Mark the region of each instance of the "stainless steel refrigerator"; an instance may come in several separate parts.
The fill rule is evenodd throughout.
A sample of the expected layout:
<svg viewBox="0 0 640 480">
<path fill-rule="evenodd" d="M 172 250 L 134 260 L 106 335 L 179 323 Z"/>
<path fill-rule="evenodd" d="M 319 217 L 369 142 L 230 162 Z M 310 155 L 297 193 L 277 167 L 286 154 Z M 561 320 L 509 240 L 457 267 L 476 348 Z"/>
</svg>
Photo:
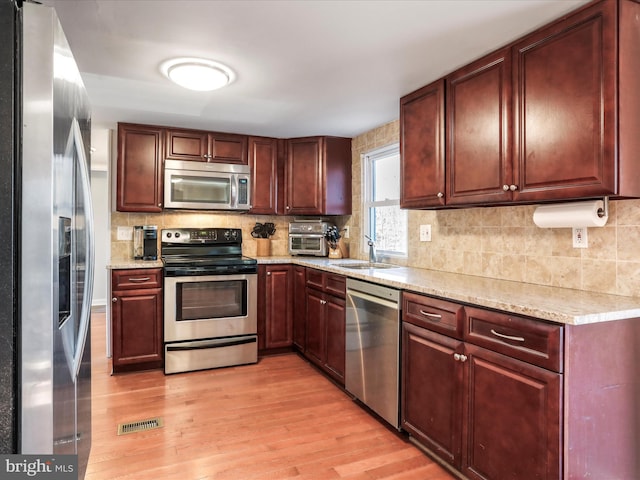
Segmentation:
<svg viewBox="0 0 640 480">
<path fill-rule="evenodd" d="M 0 310 L 1 342 L 13 352 L 9 370 L 3 362 L 0 372 L 2 382 L 9 379 L 10 389 L 0 392 L 0 420 L 7 422 L 2 432 L 2 453 L 45 454 L 78 454 L 79 477 L 83 479 L 91 443 L 90 315 L 93 279 L 93 228 L 89 177 L 90 111 L 86 93 L 72 54 L 54 10 L 46 6 L 12 0 L 1 0 L 0 16 L 7 27 L 9 17 L 13 20 L 13 42 L 0 37 L 0 70 L 4 95 L 0 100 L 0 120 L 12 119 L 12 129 L 0 129 L 0 166 L 10 178 L 0 183 L 0 202 L 11 202 L 0 209 L 0 221 L 11 241 L 11 260 L 3 254 L 0 267 L 10 266 L 11 284 L 0 284 L 3 297 L 11 303 Z M 8 52 L 13 49 L 13 62 Z"/>
</svg>

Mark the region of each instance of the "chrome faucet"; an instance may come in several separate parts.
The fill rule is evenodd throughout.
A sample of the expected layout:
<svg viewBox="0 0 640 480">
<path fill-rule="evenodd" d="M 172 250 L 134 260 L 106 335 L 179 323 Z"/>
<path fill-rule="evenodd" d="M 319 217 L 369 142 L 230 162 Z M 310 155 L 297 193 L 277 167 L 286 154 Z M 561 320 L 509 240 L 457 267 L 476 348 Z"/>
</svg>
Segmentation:
<svg viewBox="0 0 640 480">
<path fill-rule="evenodd" d="M 374 242 L 369 236 L 365 235 L 365 237 L 368 241 L 369 251 L 369 263 L 376 263 L 377 259 L 375 247 L 375 243 Z"/>
</svg>

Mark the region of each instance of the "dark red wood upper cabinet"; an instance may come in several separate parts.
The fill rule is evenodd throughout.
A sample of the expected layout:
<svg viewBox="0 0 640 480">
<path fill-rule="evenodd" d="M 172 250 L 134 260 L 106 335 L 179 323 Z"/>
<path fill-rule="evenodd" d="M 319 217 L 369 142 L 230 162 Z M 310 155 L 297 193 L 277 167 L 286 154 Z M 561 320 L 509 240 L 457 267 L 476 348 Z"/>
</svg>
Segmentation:
<svg viewBox="0 0 640 480">
<path fill-rule="evenodd" d="M 196 161 L 207 162 L 209 150 L 208 133 L 203 131 L 198 131 L 178 129 L 168 129 L 166 133 L 166 158 L 173 160 Z"/>
<path fill-rule="evenodd" d="M 515 176 L 518 189 L 515 195 L 516 200 L 547 200 L 617 194 L 617 164 L 616 145 L 617 106 L 616 101 L 617 83 L 617 2 L 609 1 L 595 4 L 563 21 L 555 23 L 524 38 L 513 47 L 515 94 Z"/>
<path fill-rule="evenodd" d="M 217 163 L 227 163 L 248 164 L 248 137 L 243 135 L 174 128 L 169 128 L 166 134 L 166 158 L 172 160 L 195 161 Z"/>
<path fill-rule="evenodd" d="M 256 214 L 278 214 L 278 197 L 281 187 L 279 184 L 281 177 L 279 174 L 279 159 L 278 140 L 276 139 L 261 137 L 249 137 L 249 164 L 251 168 L 252 177 L 251 202 L 252 204 L 251 213 Z"/>
<path fill-rule="evenodd" d="M 438 108 L 438 81 L 402 98 L 400 118 L 402 158 L 401 206 L 405 208 L 434 208 L 450 206 L 530 203 L 610 196 L 620 198 L 640 198 L 640 163 L 636 160 L 640 145 L 640 92 L 636 85 L 640 74 L 640 2 L 629 0 L 607 0 L 593 2 L 448 75 L 446 81 L 446 125 L 442 134 L 446 139 L 446 153 L 440 153 L 438 132 L 443 121 Z M 433 193 L 445 195 L 445 199 L 434 200 Z M 444 174 L 447 180 L 444 190 L 440 186 Z"/>
<path fill-rule="evenodd" d="M 400 204 L 402 208 L 422 208 L 444 205 L 445 197 L 445 87 L 443 79 L 437 81 L 401 98 L 400 103 L 400 141 L 401 163 L 401 195 Z"/>
<path fill-rule="evenodd" d="M 512 94 L 510 49 L 507 48 L 491 54 L 450 74 L 447 78 L 447 125 L 446 172 L 446 203 L 450 205 L 465 204 L 506 202 L 511 200 L 512 169 L 511 140 L 512 123 L 511 108 L 511 98 Z"/>
<path fill-rule="evenodd" d="M 164 128 L 151 126 L 119 123 L 118 128 L 118 140 L 116 204 L 117 211 L 132 212 L 161 212 L 163 195 L 162 190 L 163 180 L 162 176 L 163 154 L 163 142 Z"/>
<path fill-rule="evenodd" d="M 338 137 L 306 137 L 287 140 L 286 185 L 286 200 L 285 215 L 351 215 L 351 139 Z"/>
</svg>

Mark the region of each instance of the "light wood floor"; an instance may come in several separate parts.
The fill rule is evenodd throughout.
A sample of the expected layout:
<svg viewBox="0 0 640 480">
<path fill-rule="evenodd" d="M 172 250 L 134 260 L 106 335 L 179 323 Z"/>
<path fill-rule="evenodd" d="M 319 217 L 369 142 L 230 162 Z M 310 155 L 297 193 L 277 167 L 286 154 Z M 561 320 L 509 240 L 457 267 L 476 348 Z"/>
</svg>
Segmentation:
<svg viewBox="0 0 640 480">
<path fill-rule="evenodd" d="M 93 315 L 92 340 L 92 382 L 93 440 L 86 480 L 168 480 L 264 480 L 275 479 L 328 480 L 332 479 L 449 480 L 454 478 L 407 441 L 386 428 L 297 355 L 291 354 L 264 358 L 255 365 L 165 376 L 160 370 L 111 376 L 109 363 L 105 355 L 105 317 L 103 313 Z M 118 423 L 148 419 L 157 416 L 164 418 L 164 428 L 116 436 Z"/>
</svg>

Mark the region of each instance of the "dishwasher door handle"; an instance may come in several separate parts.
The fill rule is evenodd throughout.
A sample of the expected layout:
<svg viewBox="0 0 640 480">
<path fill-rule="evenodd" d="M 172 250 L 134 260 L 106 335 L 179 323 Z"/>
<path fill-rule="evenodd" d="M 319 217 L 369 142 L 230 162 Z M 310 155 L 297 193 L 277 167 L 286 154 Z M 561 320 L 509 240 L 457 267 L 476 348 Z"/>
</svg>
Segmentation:
<svg viewBox="0 0 640 480">
<path fill-rule="evenodd" d="M 347 290 L 347 296 L 355 297 L 363 299 L 392 309 L 399 310 L 399 303 L 391 301 L 372 295 L 362 292 L 354 290 Z"/>
</svg>

